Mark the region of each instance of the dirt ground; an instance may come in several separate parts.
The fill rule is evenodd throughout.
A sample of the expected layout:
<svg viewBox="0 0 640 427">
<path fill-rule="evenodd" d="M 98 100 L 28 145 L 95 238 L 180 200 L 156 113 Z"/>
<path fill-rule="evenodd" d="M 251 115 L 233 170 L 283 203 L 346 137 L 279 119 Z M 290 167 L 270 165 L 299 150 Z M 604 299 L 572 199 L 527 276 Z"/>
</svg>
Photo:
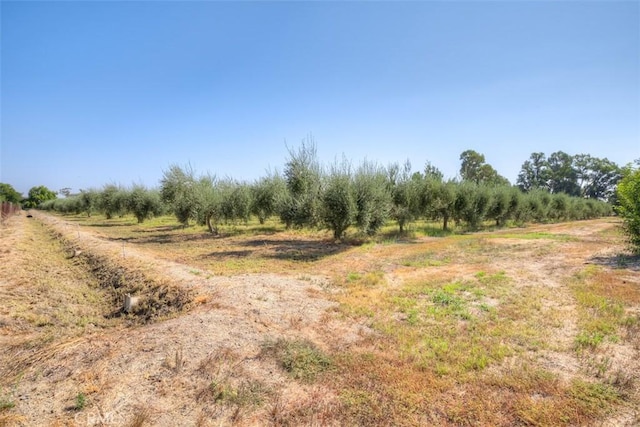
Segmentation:
<svg viewBox="0 0 640 427">
<path fill-rule="evenodd" d="M 561 236 L 556 240 L 519 238 L 507 230 L 489 233 L 473 257 L 457 261 L 454 248 L 443 246 L 444 238 L 422 238 L 401 249 L 392 245 L 378 244 L 368 248 L 345 248 L 338 257 L 327 257 L 302 268 L 280 274 L 270 273 L 221 275 L 177 254 L 160 253 L 162 246 L 126 245 L 99 232 L 43 213 L 33 212 L 34 219 L 22 214 L 9 219 L 0 229 L 0 297 L 5 303 L 0 310 L 0 378 L 0 425 L 38 426 L 59 425 L 278 425 L 279 416 L 303 401 L 314 401 L 315 408 L 339 405 L 339 397 L 325 385 L 296 381 L 284 373 L 272 358 L 263 356 L 265 342 L 287 339 L 306 339 L 328 353 L 364 346 L 375 333 L 368 321 L 344 316 L 339 309 L 337 280 L 353 271 L 382 271 L 389 288 L 426 277 L 457 278 L 472 277 L 478 271 L 507 271 L 515 287 L 536 287 L 542 308 L 567 313 L 561 326 L 549 330 L 550 346 L 534 355 L 541 365 L 567 379 L 581 374 L 585 364 L 571 349 L 577 330 L 575 301 L 566 285 L 568 278 L 592 264 L 620 270 L 626 285 L 640 287 L 640 270 L 636 261 L 619 255 L 624 249 L 611 238 L 617 223 L 612 219 L 528 227 L 527 233 L 545 233 Z M 79 260 L 88 255 L 113 261 L 119 266 L 191 294 L 191 304 L 157 320 L 136 324 L 129 315 L 111 315 L 119 309 L 101 289 L 90 269 Z M 603 351 L 612 370 L 626 371 L 635 383 L 631 402 L 639 402 L 640 344 L 632 338 L 618 344 L 611 343 Z M 249 384 L 266 390 L 267 402 L 242 405 L 216 405 L 222 395 L 211 395 L 212 384 L 224 384 L 239 388 Z M 426 250 L 447 252 L 447 261 L 426 271 L 403 264 L 403 258 Z M 624 405 L 599 424 L 631 426 L 640 420 L 640 410 L 634 404 Z M 305 425 L 325 425 L 324 421 L 308 414 Z M 510 257 L 493 257 L 491 251 L 509 249 Z M 69 289 L 56 287 L 67 282 Z"/>
</svg>

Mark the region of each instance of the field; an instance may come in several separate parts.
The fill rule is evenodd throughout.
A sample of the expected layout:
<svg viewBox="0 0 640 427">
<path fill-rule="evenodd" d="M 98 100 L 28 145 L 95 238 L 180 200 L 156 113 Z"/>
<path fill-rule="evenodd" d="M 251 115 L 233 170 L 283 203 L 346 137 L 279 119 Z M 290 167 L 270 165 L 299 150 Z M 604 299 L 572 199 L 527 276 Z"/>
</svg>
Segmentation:
<svg viewBox="0 0 640 427">
<path fill-rule="evenodd" d="M 331 425 L 554 426 L 559 425 L 640 426 L 640 259 L 627 255 L 616 218 L 491 230 L 471 234 L 442 232 L 430 224 L 418 224 L 402 237 L 389 228 L 380 238 L 334 241 L 327 232 L 286 231 L 277 223 L 223 226 L 221 236 L 212 236 L 201 227 L 180 227 L 168 216 L 139 225 L 131 218 L 56 216 L 34 211 L 29 219 L 24 212 L 1 225 L 0 236 L 0 426 L 69 425 L 165 426 L 272 425 Z M 121 308 L 126 294 L 140 299 L 128 313 Z"/>
</svg>

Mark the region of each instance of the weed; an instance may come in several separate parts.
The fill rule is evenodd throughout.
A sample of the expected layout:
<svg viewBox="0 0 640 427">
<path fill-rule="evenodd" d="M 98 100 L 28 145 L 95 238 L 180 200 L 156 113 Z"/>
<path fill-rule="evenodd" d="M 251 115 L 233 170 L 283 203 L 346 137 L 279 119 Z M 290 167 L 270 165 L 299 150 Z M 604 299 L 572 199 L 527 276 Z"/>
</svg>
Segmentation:
<svg viewBox="0 0 640 427">
<path fill-rule="evenodd" d="M 349 272 L 345 281 L 349 284 L 356 284 L 365 287 L 373 287 L 383 283 L 384 279 L 384 272 L 377 270 L 375 271 L 367 272 L 363 274 L 355 272 Z"/>
<path fill-rule="evenodd" d="M 456 297 L 449 292 L 447 292 L 444 290 L 438 290 L 433 294 L 432 298 L 432 302 L 444 306 L 448 306 L 456 308 L 460 307 L 462 303 L 461 299 Z"/>
<path fill-rule="evenodd" d="M 588 348 L 592 349 L 597 347 L 604 339 L 604 335 L 598 332 L 591 333 L 583 331 L 576 336 L 575 341 L 575 346 L 577 350 Z"/>
<path fill-rule="evenodd" d="M 619 328 L 632 326 L 634 322 L 633 318 L 625 315 L 625 309 L 623 304 L 617 300 L 618 295 L 613 287 L 609 288 L 606 284 L 611 278 L 602 274 L 600 267 L 590 265 L 574 276 L 571 288 L 579 307 L 579 315 L 578 322 L 580 329 L 575 341 L 577 350 L 588 348 L 594 349 L 600 345 L 605 339 L 611 342 L 617 342 L 619 338 L 618 332 Z M 613 295 L 617 299 L 611 298 Z"/>
<path fill-rule="evenodd" d="M 582 410 L 587 413 L 592 415 L 596 415 L 610 408 L 612 404 L 617 402 L 620 397 L 618 393 L 610 385 L 599 383 L 584 382 L 583 380 L 575 379 L 571 384 L 569 391 L 570 395 L 579 402 Z"/>
<path fill-rule="evenodd" d="M 266 341 L 262 347 L 262 353 L 273 356 L 281 367 L 294 378 L 306 382 L 312 382 L 321 373 L 329 368 L 332 364 L 331 359 L 321 351 L 311 342 L 307 340 L 287 340 L 282 338 L 275 341 Z"/>
<path fill-rule="evenodd" d="M 162 365 L 167 368 L 177 373 L 181 372 L 185 364 L 182 347 L 180 347 L 175 350 L 175 352 L 172 358 L 168 353 L 165 357 Z"/>
<path fill-rule="evenodd" d="M 436 267 L 445 265 L 450 263 L 450 258 L 443 254 L 432 251 L 428 251 L 423 253 L 411 256 L 401 261 L 401 264 L 408 267 Z"/>
<path fill-rule="evenodd" d="M 184 361 L 182 348 L 181 347 L 176 350 L 175 355 L 174 362 L 174 368 L 176 372 L 180 372 L 181 371 L 183 367 L 185 362 Z"/>
<path fill-rule="evenodd" d="M 355 272 L 349 272 L 347 276 L 347 282 L 350 283 L 355 282 L 361 279 L 362 276 L 359 273 Z"/>
<path fill-rule="evenodd" d="M 265 397 L 269 395 L 271 391 L 265 384 L 259 381 L 251 380 L 241 382 L 237 387 L 231 384 L 228 380 L 217 381 L 213 380 L 209 386 L 211 396 L 215 402 L 241 406 L 260 406 L 264 401 Z"/>
<path fill-rule="evenodd" d="M 6 398 L 1 398 L 0 401 L 0 412 L 10 409 L 14 408 L 15 407 L 15 403 L 12 401 Z"/>
<path fill-rule="evenodd" d="M 78 411 L 79 411 L 85 408 L 87 404 L 87 398 L 85 394 L 81 392 L 76 395 L 75 400 L 74 409 Z"/>
</svg>

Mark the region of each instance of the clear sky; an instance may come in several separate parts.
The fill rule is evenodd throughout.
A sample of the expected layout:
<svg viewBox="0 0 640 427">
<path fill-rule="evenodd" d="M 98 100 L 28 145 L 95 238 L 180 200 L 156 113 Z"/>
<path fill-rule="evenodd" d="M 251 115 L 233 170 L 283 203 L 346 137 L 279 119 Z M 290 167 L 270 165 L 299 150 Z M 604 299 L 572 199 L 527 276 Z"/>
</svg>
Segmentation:
<svg viewBox="0 0 640 427">
<path fill-rule="evenodd" d="M 156 185 L 170 164 L 190 164 L 198 171 L 250 181 L 265 175 L 268 168 L 282 170 L 288 154 L 285 143 L 296 148 L 309 133 L 313 135 L 321 162 L 328 164 L 343 154 L 357 164 L 366 158 L 385 165 L 409 159 L 416 171 L 429 161 L 451 178 L 458 174 L 460 153 L 471 148 L 485 155 L 487 162 L 514 184 L 522 163 L 534 152 L 588 153 L 623 165 L 640 157 L 640 1 L 504 2 L 165 2 L 83 1 L 67 2 L 1 1 L 1 123 L 0 178 L 25 194 L 32 186 L 45 185 L 54 191 L 67 186 L 75 191 L 111 183 Z"/>
</svg>

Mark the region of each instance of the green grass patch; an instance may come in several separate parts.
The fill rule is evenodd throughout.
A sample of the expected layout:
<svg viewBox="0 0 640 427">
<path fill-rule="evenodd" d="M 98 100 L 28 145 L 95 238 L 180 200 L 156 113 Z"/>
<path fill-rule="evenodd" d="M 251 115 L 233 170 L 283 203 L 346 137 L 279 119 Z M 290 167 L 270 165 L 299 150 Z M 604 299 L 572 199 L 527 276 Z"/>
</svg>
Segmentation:
<svg viewBox="0 0 640 427">
<path fill-rule="evenodd" d="M 79 411 L 85 408 L 87 404 L 87 398 L 85 394 L 81 392 L 76 395 L 75 400 L 74 409 L 78 411 Z"/>
<path fill-rule="evenodd" d="M 446 265 L 450 263 L 450 258 L 445 254 L 440 253 L 433 251 L 427 251 L 427 252 L 414 255 L 406 258 L 400 262 L 404 266 L 421 268 L 428 267 L 434 267 Z"/>
<path fill-rule="evenodd" d="M 0 400 L 0 412 L 11 409 L 15 407 L 15 403 L 11 400 L 10 400 L 3 398 L 1 399 Z"/>
<path fill-rule="evenodd" d="M 613 404 L 617 403 L 621 399 L 618 393 L 612 386 L 596 382 L 588 382 L 578 379 L 574 379 L 571 384 L 569 391 L 570 396 L 575 399 L 583 412 L 595 416 L 600 415 L 605 412 L 610 411 Z"/>
<path fill-rule="evenodd" d="M 576 237 L 564 234 L 560 234 L 544 232 L 525 232 L 521 233 L 502 233 L 488 234 L 483 237 L 490 238 L 519 239 L 526 240 L 538 240 L 542 239 L 547 240 L 562 241 L 560 242 L 579 241 Z"/>
<path fill-rule="evenodd" d="M 372 324 L 376 329 L 397 342 L 397 347 L 403 359 L 414 363 L 416 367 L 440 375 L 482 370 L 513 352 L 508 343 L 509 338 L 516 333 L 510 329 L 511 324 L 497 317 L 497 308 L 486 305 L 485 311 L 478 308 L 486 292 L 483 284 L 478 281 L 458 281 L 443 283 L 418 283 L 406 286 L 385 297 L 386 307 L 390 313 L 401 313 L 401 315 L 387 316 L 379 309 L 377 320 Z M 506 282 L 505 275 L 500 275 L 500 282 Z"/>
<path fill-rule="evenodd" d="M 384 272 L 379 270 L 367 272 L 366 273 L 350 272 L 347 275 L 346 280 L 347 284 L 353 285 L 357 285 L 365 287 L 374 287 L 383 283 L 384 283 Z"/>
<path fill-rule="evenodd" d="M 295 379 L 305 382 L 313 382 L 317 376 L 328 369 L 332 366 L 332 359 L 319 349 L 311 342 L 307 340 L 289 340 L 281 338 L 275 341 L 266 341 L 262 347 L 262 354 L 270 355 L 275 358 L 281 368 L 285 370 L 289 375 Z"/>
<path fill-rule="evenodd" d="M 599 277 L 600 267 L 589 265 L 573 277 L 571 288 L 578 307 L 579 314 L 578 319 L 579 331 L 575 339 L 575 350 L 594 349 L 605 341 L 618 342 L 622 327 L 628 327 L 630 317 L 626 315 L 624 302 L 604 296 L 599 281 L 603 278 Z"/>
</svg>

